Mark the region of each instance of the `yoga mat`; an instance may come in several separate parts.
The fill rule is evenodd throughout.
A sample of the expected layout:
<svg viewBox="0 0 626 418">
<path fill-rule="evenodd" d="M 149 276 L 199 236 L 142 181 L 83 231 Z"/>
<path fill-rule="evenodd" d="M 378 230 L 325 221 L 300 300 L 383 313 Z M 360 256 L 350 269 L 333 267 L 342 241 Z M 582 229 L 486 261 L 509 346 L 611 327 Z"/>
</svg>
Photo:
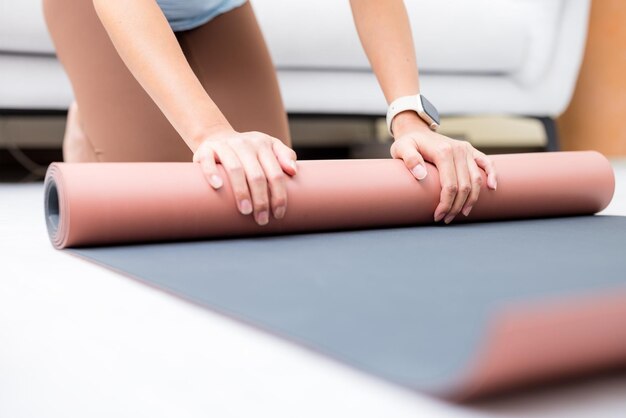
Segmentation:
<svg viewBox="0 0 626 418">
<path fill-rule="evenodd" d="M 429 164 L 427 179 L 418 182 L 400 160 L 299 161 L 298 174 L 287 181 L 288 205 L 286 216 L 280 222 L 273 220 L 266 226 L 258 226 L 250 216 L 241 215 L 235 208 L 235 201 L 228 182 L 218 192 L 210 188 L 198 163 L 119 163 L 51 164 L 45 182 L 46 221 L 52 243 L 58 248 L 149 241 L 157 241 L 330 230 L 339 230 L 406 225 L 431 224 L 441 191 L 437 170 Z M 492 156 L 498 175 L 498 191 L 489 190 L 484 186 L 479 200 L 467 219 L 471 221 L 587 214 L 598 212 L 608 205 L 614 191 L 614 176 L 609 161 L 597 152 L 568 152 L 507 155 Z M 461 214 L 456 222 L 465 220 Z"/>
<path fill-rule="evenodd" d="M 288 182 L 289 206 L 286 218 L 262 228 L 237 212 L 228 185 L 221 191 L 211 190 L 197 165 L 182 163 L 142 163 L 52 164 L 45 181 L 46 220 L 52 243 L 58 248 L 117 243 L 125 245 L 71 249 L 71 252 L 212 309 L 301 344 L 367 372 L 410 388 L 456 399 L 466 399 L 550 379 L 626 363 L 626 263 L 622 255 L 626 244 L 626 218 L 588 216 L 432 226 L 432 215 L 439 198 L 439 179 L 433 166 L 426 181 L 417 182 L 399 160 L 300 161 L 298 175 Z M 611 199 L 615 180 L 607 159 L 594 152 L 577 152 L 492 156 L 498 171 L 498 191 L 484 190 L 468 221 L 592 214 L 604 208 Z M 343 229 L 337 232 L 282 235 L 276 234 Z M 353 229 L 381 226 L 388 229 L 357 231 Z M 212 238 L 212 240 L 181 242 L 175 240 Z M 422 227 L 388 228 L 396 225 L 418 225 Z"/>
<path fill-rule="evenodd" d="M 414 390 L 460 401 L 572 376 L 578 376 L 626 364 L 626 217 L 585 216 L 576 217 L 317 233 L 200 241 L 83 248 L 68 251 L 195 303 L 314 350 L 367 373 Z"/>
</svg>

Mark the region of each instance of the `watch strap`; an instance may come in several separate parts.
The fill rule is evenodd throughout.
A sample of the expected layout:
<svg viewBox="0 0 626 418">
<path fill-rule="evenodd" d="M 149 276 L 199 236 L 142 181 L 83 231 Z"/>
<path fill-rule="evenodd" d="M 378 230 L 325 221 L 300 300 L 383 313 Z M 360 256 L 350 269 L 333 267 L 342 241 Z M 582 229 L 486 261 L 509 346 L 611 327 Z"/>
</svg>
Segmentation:
<svg viewBox="0 0 626 418">
<path fill-rule="evenodd" d="M 439 125 L 437 121 L 430 117 L 424 109 L 422 102 L 422 96 L 418 93 L 417 95 L 403 96 L 396 99 L 390 104 L 387 112 L 386 119 L 388 131 L 391 136 L 393 136 L 392 125 L 393 119 L 400 113 L 407 111 L 415 111 L 419 117 L 427 123 L 431 130 L 436 130 Z"/>
</svg>

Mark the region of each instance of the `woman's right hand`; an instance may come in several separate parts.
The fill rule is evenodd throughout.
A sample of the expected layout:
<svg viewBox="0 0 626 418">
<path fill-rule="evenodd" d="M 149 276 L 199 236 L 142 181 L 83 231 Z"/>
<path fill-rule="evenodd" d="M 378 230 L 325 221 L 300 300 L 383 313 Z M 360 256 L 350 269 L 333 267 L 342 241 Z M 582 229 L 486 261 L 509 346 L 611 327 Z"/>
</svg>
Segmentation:
<svg viewBox="0 0 626 418">
<path fill-rule="evenodd" d="M 240 212 L 247 215 L 253 212 L 257 223 L 264 225 L 269 222 L 270 207 L 275 218 L 279 219 L 284 216 L 287 202 L 286 175 L 294 175 L 296 171 L 294 151 L 277 139 L 259 132 L 238 133 L 232 129 L 217 106 L 211 99 L 190 66 L 174 34 L 158 4 L 153 0 L 125 2 L 101 0 L 93 0 L 98 16 L 120 56 L 134 77 L 153 100 L 194 153 L 194 161 L 200 163 L 212 187 L 219 188 L 224 184 L 216 165 L 221 163 L 229 178 Z M 137 25 L 137 16 L 141 16 L 141 24 Z"/>
<path fill-rule="evenodd" d="M 273 215 L 277 220 L 284 217 L 287 205 L 286 174 L 292 176 L 296 174 L 296 153 L 280 140 L 260 132 L 237 132 L 232 129 L 224 129 L 205 137 L 194 153 L 193 161 L 200 163 L 209 183 L 215 190 L 223 187 L 223 181 L 217 168 L 217 164 L 221 164 L 228 176 L 240 212 L 245 215 L 253 213 L 255 221 L 260 225 L 268 225 L 270 206 Z"/>
</svg>

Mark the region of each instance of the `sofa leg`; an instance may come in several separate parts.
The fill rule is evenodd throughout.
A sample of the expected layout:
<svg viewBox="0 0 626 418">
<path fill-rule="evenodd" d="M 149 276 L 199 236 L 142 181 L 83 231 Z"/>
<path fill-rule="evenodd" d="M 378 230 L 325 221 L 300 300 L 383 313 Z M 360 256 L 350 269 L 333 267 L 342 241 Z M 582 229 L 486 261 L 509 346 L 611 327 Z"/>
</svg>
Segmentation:
<svg viewBox="0 0 626 418">
<path fill-rule="evenodd" d="M 559 146 L 559 141 L 557 127 L 555 119 L 548 117 L 538 117 L 537 119 L 543 124 L 547 139 L 546 151 L 558 151 L 560 147 Z"/>
</svg>

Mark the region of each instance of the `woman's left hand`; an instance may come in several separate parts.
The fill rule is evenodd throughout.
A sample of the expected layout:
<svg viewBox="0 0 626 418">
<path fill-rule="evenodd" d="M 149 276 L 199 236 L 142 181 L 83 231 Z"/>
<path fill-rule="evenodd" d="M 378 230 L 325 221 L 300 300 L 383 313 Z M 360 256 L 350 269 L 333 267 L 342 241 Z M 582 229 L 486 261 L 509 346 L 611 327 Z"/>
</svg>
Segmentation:
<svg viewBox="0 0 626 418">
<path fill-rule="evenodd" d="M 440 197 L 440 202 L 434 213 L 435 222 L 442 220 L 448 225 L 460 212 L 467 217 L 478 199 L 483 181 L 482 170 L 487 174 L 487 187 L 493 190 L 497 188 L 496 173 L 492 161 L 483 153 L 479 151 L 466 141 L 455 140 L 432 131 L 428 127 L 421 119 L 417 120 L 416 116 L 413 112 L 409 120 L 402 121 L 394 119 L 393 131 L 396 139 L 391 148 L 391 157 L 403 160 L 408 168 L 419 181 L 423 179 L 428 175 L 423 161 L 432 162 L 438 169 L 442 191 Z M 407 116 L 403 113 L 397 116 Z"/>
</svg>

